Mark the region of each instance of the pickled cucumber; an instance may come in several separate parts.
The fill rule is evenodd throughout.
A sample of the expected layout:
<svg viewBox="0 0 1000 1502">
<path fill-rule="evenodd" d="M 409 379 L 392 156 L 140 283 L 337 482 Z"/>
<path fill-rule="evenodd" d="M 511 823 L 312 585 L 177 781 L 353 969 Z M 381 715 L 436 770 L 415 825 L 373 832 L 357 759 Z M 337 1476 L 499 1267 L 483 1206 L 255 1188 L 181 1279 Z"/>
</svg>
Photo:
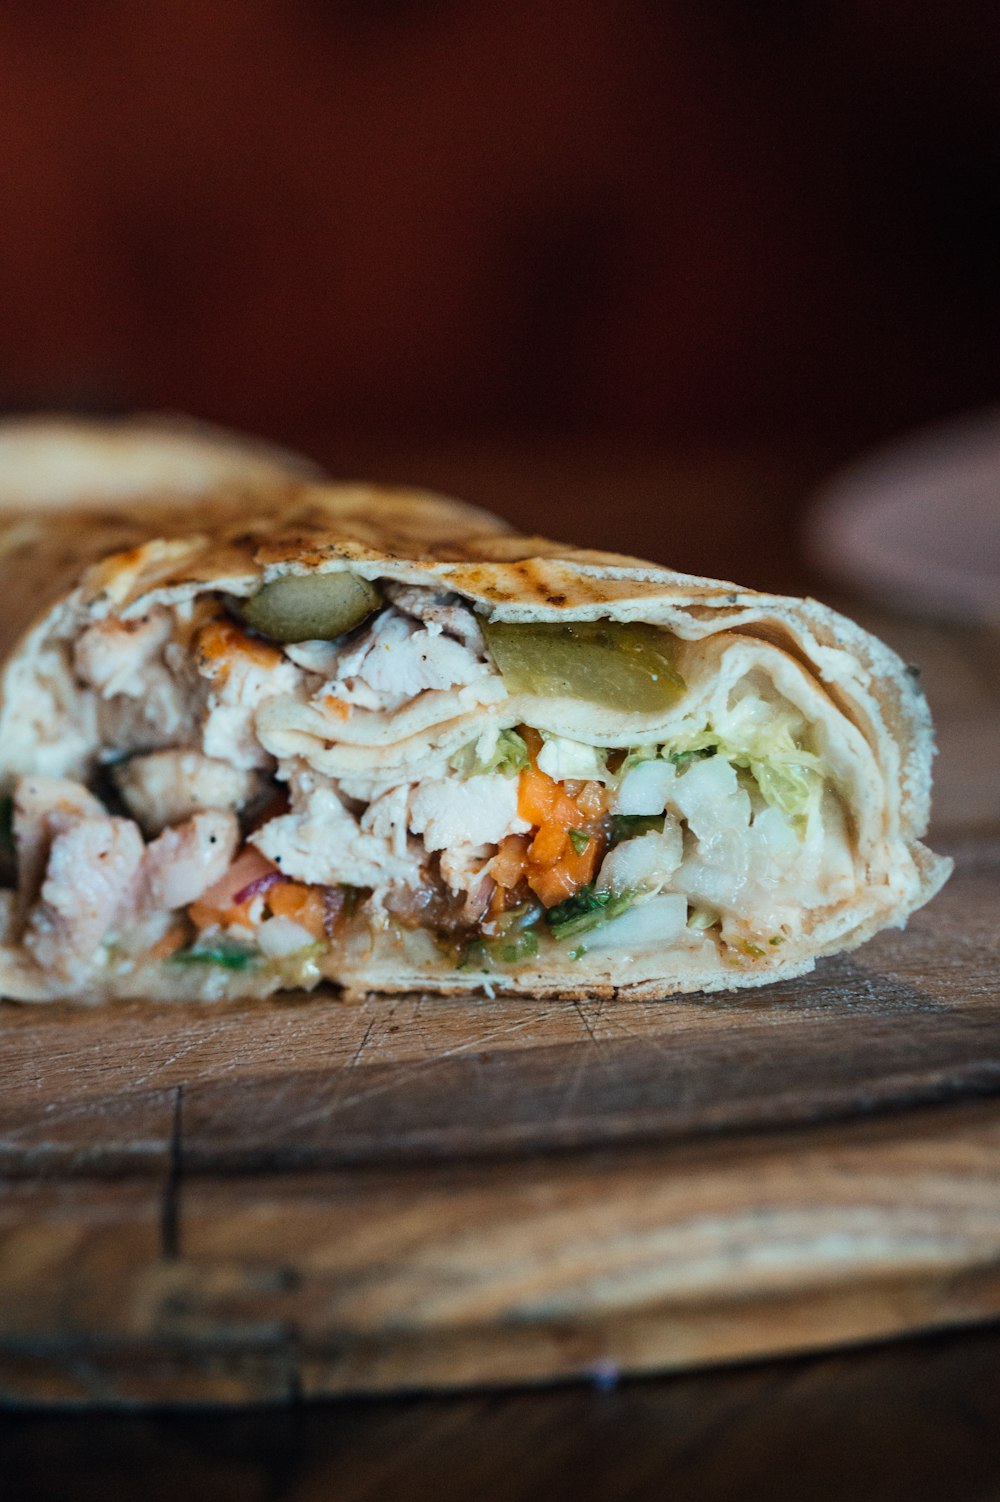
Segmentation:
<svg viewBox="0 0 1000 1502">
<path fill-rule="evenodd" d="M 651 713 L 672 707 L 684 692 L 685 683 L 674 665 L 672 640 L 668 634 L 653 625 L 602 620 L 534 623 L 485 622 L 484 629 L 488 645 L 509 693 L 553 697 L 567 697 L 626 712 Z"/>
<path fill-rule="evenodd" d="M 309 640 L 332 640 L 357 626 L 380 607 L 381 597 L 376 587 L 364 578 L 345 570 L 321 574 L 287 575 L 266 584 L 239 608 L 243 620 L 257 632 L 276 641 L 292 643 Z"/>
</svg>

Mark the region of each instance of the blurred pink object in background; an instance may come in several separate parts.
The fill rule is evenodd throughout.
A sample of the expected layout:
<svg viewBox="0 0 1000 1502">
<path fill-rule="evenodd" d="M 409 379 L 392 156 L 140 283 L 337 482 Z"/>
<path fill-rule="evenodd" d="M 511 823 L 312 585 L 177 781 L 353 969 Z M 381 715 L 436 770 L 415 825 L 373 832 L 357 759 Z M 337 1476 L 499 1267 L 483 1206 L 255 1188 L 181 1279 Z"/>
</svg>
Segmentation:
<svg viewBox="0 0 1000 1502">
<path fill-rule="evenodd" d="M 930 430 L 878 451 L 841 472 L 820 493 L 806 523 L 806 544 L 814 565 L 881 604 L 894 605 L 916 614 L 1000 624 L 1000 410 L 998 406 Z"/>
</svg>

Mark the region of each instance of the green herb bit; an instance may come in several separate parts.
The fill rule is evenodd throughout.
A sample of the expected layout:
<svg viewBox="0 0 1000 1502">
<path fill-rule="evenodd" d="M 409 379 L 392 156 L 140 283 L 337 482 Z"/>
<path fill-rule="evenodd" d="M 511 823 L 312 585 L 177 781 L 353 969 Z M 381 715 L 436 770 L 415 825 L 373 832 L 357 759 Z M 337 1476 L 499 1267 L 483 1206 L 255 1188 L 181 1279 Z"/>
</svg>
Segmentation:
<svg viewBox="0 0 1000 1502">
<path fill-rule="evenodd" d="M 532 957 L 538 953 L 539 944 L 537 932 L 532 928 L 523 928 L 519 930 L 513 928 L 496 938 L 490 939 L 474 938 L 462 945 L 456 967 L 460 970 L 475 969 L 487 972 L 496 964 L 515 964 Z"/>
<path fill-rule="evenodd" d="M 614 895 L 609 891 L 596 892 L 593 886 L 583 887 L 571 898 L 549 910 L 548 919 L 554 937 L 560 942 L 574 937 L 618 916 L 629 908 L 635 900 L 637 894 L 631 891 Z"/>
<path fill-rule="evenodd" d="M 750 958 L 756 959 L 764 956 L 765 952 L 764 948 L 748 941 L 741 941 L 737 946 L 742 953 Z"/>
<path fill-rule="evenodd" d="M 570 842 L 576 854 L 582 854 L 591 841 L 592 837 L 589 833 L 582 829 L 573 827 L 568 830 L 568 834 Z"/>
<path fill-rule="evenodd" d="M 665 815 L 613 815 L 611 819 L 611 845 L 615 846 L 624 840 L 651 832 L 662 833 L 664 828 Z"/>
<path fill-rule="evenodd" d="M 593 909 L 604 907 L 610 899 L 610 892 L 596 892 L 594 884 L 582 887 L 571 897 L 549 909 L 547 915 L 548 922 L 554 927 L 559 925 Z"/>
<path fill-rule="evenodd" d="M 220 944 L 216 946 L 193 946 L 186 950 L 182 950 L 169 957 L 168 963 L 183 965 L 216 965 L 234 971 L 243 971 L 255 965 L 260 957 L 256 953 L 241 947 Z"/>
<path fill-rule="evenodd" d="M 538 953 L 539 944 L 537 933 L 532 929 L 524 929 L 508 937 L 487 941 L 483 946 L 490 957 L 504 964 L 513 964 L 532 957 Z"/>
<path fill-rule="evenodd" d="M 486 949 L 483 940 L 475 939 L 467 942 L 460 947 L 455 969 L 462 970 L 476 969 L 484 971 L 488 969 Z"/>
<path fill-rule="evenodd" d="M 667 759 L 678 769 L 685 767 L 694 760 L 708 759 L 716 755 L 719 749 L 717 743 L 703 747 L 692 748 L 681 751 L 675 751 L 667 753 Z"/>
</svg>

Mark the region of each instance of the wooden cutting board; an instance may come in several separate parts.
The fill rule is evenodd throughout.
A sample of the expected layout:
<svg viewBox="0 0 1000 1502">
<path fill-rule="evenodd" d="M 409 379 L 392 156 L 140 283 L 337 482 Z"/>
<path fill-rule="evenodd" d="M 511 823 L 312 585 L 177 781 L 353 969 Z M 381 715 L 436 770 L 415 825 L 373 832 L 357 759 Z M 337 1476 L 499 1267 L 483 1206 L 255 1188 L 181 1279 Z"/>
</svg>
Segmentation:
<svg viewBox="0 0 1000 1502">
<path fill-rule="evenodd" d="M 1000 993 L 997 982 L 1000 840 L 978 835 L 956 845 L 957 875 L 905 933 L 889 933 L 801 980 L 730 997 L 572 1004 L 409 997 L 348 1006 L 321 994 L 245 1006 L 6 1007 L 0 1016 L 0 1390 L 8 1399 L 64 1401 L 276 1400 L 290 1396 L 529 1380 L 665 1368 L 814 1347 L 1000 1314 Z"/>
<path fill-rule="evenodd" d="M 614 1375 L 782 1353 L 1000 1315 L 1000 649 L 994 633 L 870 618 L 865 621 L 923 669 L 939 732 L 935 845 L 956 855 L 956 875 L 904 933 L 888 933 L 798 981 L 728 997 L 570 1004 L 410 997 L 349 1007 L 321 994 L 246 1006 L 0 1007 L 0 1397 L 40 1402 L 261 1402 L 316 1395 Z"/>
</svg>

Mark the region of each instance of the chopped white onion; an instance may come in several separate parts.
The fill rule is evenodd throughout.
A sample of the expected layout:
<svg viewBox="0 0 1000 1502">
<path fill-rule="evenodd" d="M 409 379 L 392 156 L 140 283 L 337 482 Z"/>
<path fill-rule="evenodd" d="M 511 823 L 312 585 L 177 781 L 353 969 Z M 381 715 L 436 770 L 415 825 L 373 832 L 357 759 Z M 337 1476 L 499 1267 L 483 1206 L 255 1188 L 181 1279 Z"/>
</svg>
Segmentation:
<svg viewBox="0 0 1000 1502">
<path fill-rule="evenodd" d="M 676 780 L 675 768 L 668 760 L 650 759 L 637 763 L 628 770 L 622 779 L 612 806 L 612 813 L 632 816 L 656 815 L 664 811 L 668 798 Z"/>
<path fill-rule="evenodd" d="M 605 755 L 593 746 L 561 736 L 546 736 L 542 748 L 537 757 L 538 768 L 557 781 L 569 779 L 608 781 L 611 775 L 607 770 Z"/>
<path fill-rule="evenodd" d="M 682 860 L 683 842 L 680 826 L 671 816 L 666 816 L 663 833 L 652 832 L 625 840 L 609 853 L 602 864 L 597 883 L 598 890 L 611 890 L 614 894 L 644 888 L 649 889 L 665 884 Z"/>
<path fill-rule="evenodd" d="M 301 925 L 286 917 L 276 916 L 265 921 L 256 931 L 256 941 L 262 953 L 269 959 L 282 959 L 298 952 L 315 942 L 313 935 Z"/>
<path fill-rule="evenodd" d="M 581 937 L 585 952 L 616 948 L 636 950 L 652 946 L 660 947 L 672 943 L 684 932 L 687 919 L 687 900 L 679 894 L 663 894 L 640 902 L 618 917 L 610 920 Z"/>
<path fill-rule="evenodd" d="M 676 780 L 670 795 L 671 806 L 679 811 L 699 840 L 709 839 L 724 832 L 744 835 L 750 821 L 751 807 L 748 795 L 740 788 L 734 767 L 722 756 L 718 755 L 691 764 Z"/>
</svg>

